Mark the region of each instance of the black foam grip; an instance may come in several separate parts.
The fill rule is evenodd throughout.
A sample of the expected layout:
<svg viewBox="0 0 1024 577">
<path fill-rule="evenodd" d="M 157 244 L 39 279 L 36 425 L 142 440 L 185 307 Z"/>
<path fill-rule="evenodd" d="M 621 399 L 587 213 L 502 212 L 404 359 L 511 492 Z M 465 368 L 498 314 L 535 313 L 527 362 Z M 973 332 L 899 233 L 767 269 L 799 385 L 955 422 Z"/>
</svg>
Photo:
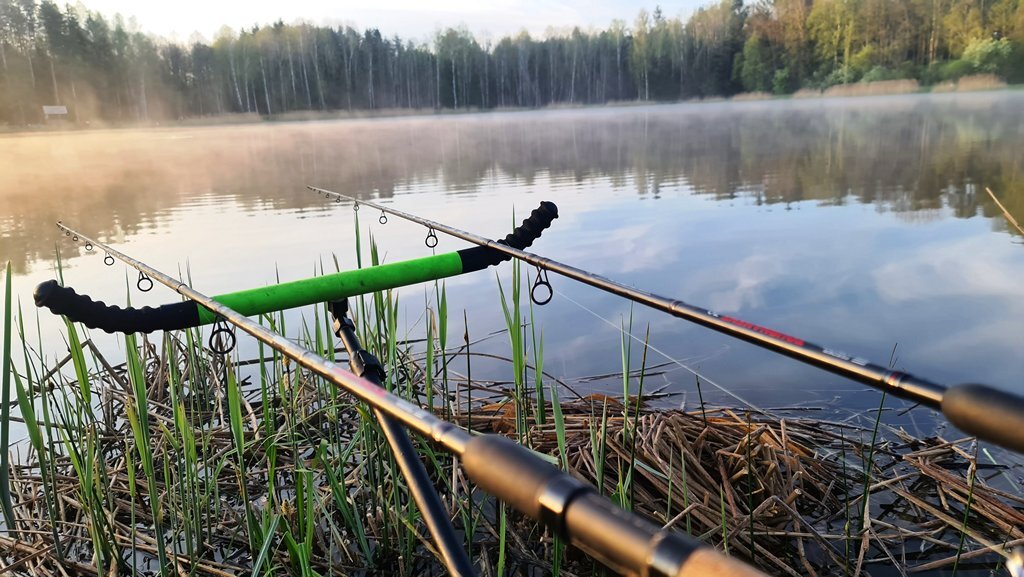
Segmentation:
<svg viewBox="0 0 1024 577">
<path fill-rule="evenodd" d="M 554 219 L 558 217 L 557 205 L 548 201 L 542 201 L 537 209 L 533 210 L 530 216 L 510 234 L 498 242 L 517 249 L 522 250 L 528 247 L 542 235 L 543 230 L 549 227 Z M 477 271 L 511 259 L 511 256 L 489 247 L 474 247 L 458 251 L 462 260 L 464 273 Z"/>
<path fill-rule="evenodd" d="M 138 332 L 147 333 L 158 330 L 177 330 L 197 326 L 199 322 L 198 307 L 194 302 L 187 301 L 159 306 L 161 307 L 122 308 L 95 301 L 85 295 L 80 295 L 70 288 L 60 286 L 55 280 L 49 280 L 38 285 L 35 290 L 34 297 L 36 306 L 49 308 L 54 314 L 63 315 L 75 322 L 79 322 L 90 328 L 99 329 L 109 332 L 133 333 Z"/>
<path fill-rule="evenodd" d="M 1024 453 L 1024 398 L 980 384 L 963 384 L 949 388 L 943 395 L 941 406 L 942 412 L 952 423 L 963 431 L 1017 452 Z"/>
</svg>

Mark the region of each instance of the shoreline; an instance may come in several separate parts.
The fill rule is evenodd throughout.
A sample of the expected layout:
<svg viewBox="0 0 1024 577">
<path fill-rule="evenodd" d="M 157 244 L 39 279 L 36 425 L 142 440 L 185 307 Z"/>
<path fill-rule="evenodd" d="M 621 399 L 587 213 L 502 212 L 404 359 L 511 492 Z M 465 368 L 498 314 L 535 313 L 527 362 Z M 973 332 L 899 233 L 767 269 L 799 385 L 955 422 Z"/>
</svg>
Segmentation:
<svg viewBox="0 0 1024 577">
<path fill-rule="evenodd" d="M 57 125 L 37 125 L 26 127 L 0 126 L 0 137 L 130 130 L 225 127 L 230 126 L 247 127 L 270 124 L 285 124 L 342 121 L 443 118 L 447 117 L 575 110 L 653 107 L 692 104 L 706 104 L 832 100 L 837 99 L 916 95 L 968 94 L 1024 91 L 1024 85 L 991 84 L 987 82 L 971 83 L 961 89 L 958 84 L 946 83 L 923 87 L 912 80 L 900 80 L 836 85 L 824 90 L 803 89 L 791 94 L 780 95 L 752 92 L 741 93 L 728 97 L 714 97 L 669 101 L 612 101 L 601 104 L 584 104 L 562 103 L 539 107 L 513 107 L 445 109 L 403 108 L 317 111 L 296 111 L 266 116 L 252 113 L 234 113 L 212 116 L 194 117 L 161 122 L 115 124 L 103 123 L 79 125 L 68 122 Z"/>
</svg>

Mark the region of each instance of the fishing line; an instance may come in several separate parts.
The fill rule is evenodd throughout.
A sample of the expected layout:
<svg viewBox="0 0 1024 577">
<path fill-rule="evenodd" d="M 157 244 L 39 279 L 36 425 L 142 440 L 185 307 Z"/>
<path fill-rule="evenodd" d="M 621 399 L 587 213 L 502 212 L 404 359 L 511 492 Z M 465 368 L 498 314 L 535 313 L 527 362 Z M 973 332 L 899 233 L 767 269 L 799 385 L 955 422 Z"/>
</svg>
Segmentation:
<svg viewBox="0 0 1024 577">
<path fill-rule="evenodd" d="M 758 413 L 768 416 L 773 416 L 771 413 L 757 406 L 710 378 L 646 341 L 641 339 L 579 302 L 557 289 L 553 289 L 554 293 L 567 300 L 630 338 L 659 354 L 669 361 L 677 365 L 725 394 Z"/>
</svg>

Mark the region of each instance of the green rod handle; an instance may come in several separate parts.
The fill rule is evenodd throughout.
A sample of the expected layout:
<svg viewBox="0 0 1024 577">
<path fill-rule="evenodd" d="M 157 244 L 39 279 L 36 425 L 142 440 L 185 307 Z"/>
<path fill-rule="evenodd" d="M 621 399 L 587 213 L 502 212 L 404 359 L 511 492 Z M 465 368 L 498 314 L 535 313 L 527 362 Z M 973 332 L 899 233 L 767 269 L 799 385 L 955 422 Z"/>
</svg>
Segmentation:
<svg viewBox="0 0 1024 577">
<path fill-rule="evenodd" d="M 246 316 L 252 316 L 319 303 L 340 300 L 350 297 L 460 275 L 462 271 L 462 260 L 457 252 L 442 254 L 362 269 L 342 272 L 215 296 L 215 300 Z M 209 324 L 216 321 L 217 315 L 204 307 L 199 307 L 199 324 Z"/>
</svg>

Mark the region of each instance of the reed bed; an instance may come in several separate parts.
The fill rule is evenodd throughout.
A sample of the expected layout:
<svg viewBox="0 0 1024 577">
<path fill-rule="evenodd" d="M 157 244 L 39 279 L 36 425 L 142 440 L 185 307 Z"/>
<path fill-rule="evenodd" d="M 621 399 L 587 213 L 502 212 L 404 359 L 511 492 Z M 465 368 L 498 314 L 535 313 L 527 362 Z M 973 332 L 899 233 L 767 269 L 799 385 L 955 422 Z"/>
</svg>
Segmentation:
<svg viewBox="0 0 1024 577">
<path fill-rule="evenodd" d="M 26 341 L 23 310 L 14 313 L 8 281 L 4 335 L 19 334 L 22 350 L 13 352 L 5 335 L 3 389 L 16 398 L 0 410 L 9 420 L 22 420 L 29 440 L 15 445 L 0 491 L 0 573 L 43 577 L 81 575 L 209 576 L 248 575 L 438 575 L 445 574 L 377 422 L 365 406 L 266 347 L 246 360 L 210 351 L 200 330 L 124 337 L 123 362 L 111 362 L 79 326 L 66 321 L 67 353 L 53 358 Z M 899 575 L 998 570 L 1024 538 L 1024 502 L 1018 465 L 998 463 L 970 439 L 914 438 L 881 422 L 882 410 L 835 422 L 803 412 L 779 415 L 725 408 L 664 409 L 664 391 L 645 390 L 645 379 L 668 376 L 668 366 L 648 363 L 646 338 L 634 344 L 631 318 L 623 320 L 620 370 L 567 381 L 544 371 L 544 339 L 526 295 L 521 267 L 513 265 L 511 287 L 499 287 L 509 355 L 477 350 L 483 340 L 449 334 L 448 304 L 443 282 L 426 302 L 424 339 L 399 340 L 399 299 L 388 291 L 354 299 L 352 311 L 362 345 L 384 362 L 388 389 L 474 431 L 509 435 L 595 487 L 617 503 L 779 575 Z M 452 458 L 419 438 L 413 440 L 472 560 L 483 575 L 603 575 L 605 571 L 548 531 L 475 489 Z M 288 326 L 284 314 L 263 317 L 260 321 L 322 356 L 344 365 L 325 305 L 297 326 Z M 591 394 L 576 389 L 621 382 L 622 395 Z M 370 241 L 370 264 L 379 265 L 378 250 Z"/>
<path fill-rule="evenodd" d="M 24 575 L 443 574 L 380 433 L 365 408 L 327 389 L 323 382 L 271 354 L 236 363 L 197 346 L 194 334 L 166 335 L 160 344 L 142 338 L 126 362 L 113 367 L 88 339 L 47 373 L 17 385 L 34 442 L 9 467 L 14 524 L 0 540 L 4 571 Z M 405 362 L 397 390 L 425 404 L 427 374 L 432 375 L 434 406 L 439 413 L 475 431 L 503 433 L 518 439 L 597 487 L 617 503 L 781 575 L 844 575 L 940 573 L 954 567 L 996 569 L 1011 547 L 1024 542 L 1024 504 L 1017 474 L 1005 466 L 979 461 L 971 439 L 916 438 L 872 423 L 834 422 L 801 415 L 782 417 L 722 408 L 691 411 L 660 409 L 654 396 L 587 395 L 559 402 L 559 387 L 550 388 L 545 401 L 523 384 L 476 381 L 444 368 L 440 358 L 474 357 L 467 343 L 432 353 L 433 371 L 410 344 L 372 338 Z M 541 528 L 475 491 L 448 457 L 420 443 L 422 455 L 478 566 L 487 574 L 589 574 L 601 571 Z M 624 364 L 624 382 L 635 384 L 658 370 Z M 89 385 L 59 376 L 88 358 L 93 368 L 77 373 Z M 316 328 L 307 331 L 312 345 L 328 343 Z M 459 402 L 472 387 L 475 403 Z M 536 363 L 523 363 L 524 372 L 536 371 Z M 25 402 L 35 395 L 36 413 Z"/>
<path fill-rule="evenodd" d="M 919 85 L 916 79 L 899 79 L 897 80 L 885 80 L 833 85 L 826 89 L 823 94 L 830 97 L 849 97 L 913 93 L 919 91 Z"/>
<path fill-rule="evenodd" d="M 1008 85 L 1004 80 L 993 74 L 976 74 L 963 77 L 959 79 L 956 84 L 956 91 L 961 92 L 991 90 L 1005 89 Z"/>
</svg>

